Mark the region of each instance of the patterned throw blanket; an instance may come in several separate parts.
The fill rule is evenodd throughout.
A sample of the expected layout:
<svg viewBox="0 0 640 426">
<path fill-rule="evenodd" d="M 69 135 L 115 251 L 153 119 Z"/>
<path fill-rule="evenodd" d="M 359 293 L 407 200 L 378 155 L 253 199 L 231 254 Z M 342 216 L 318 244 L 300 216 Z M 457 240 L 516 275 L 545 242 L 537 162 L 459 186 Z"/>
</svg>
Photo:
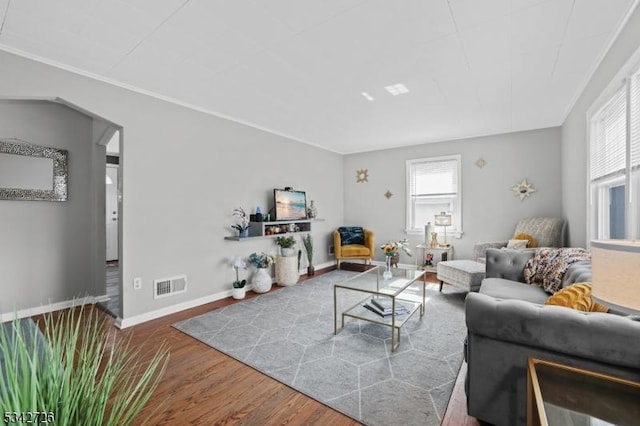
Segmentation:
<svg viewBox="0 0 640 426">
<path fill-rule="evenodd" d="M 578 262 L 591 260 L 590 254 L 587 250 L 580 248 L 541 248 L 535 251 L 534 256 L 527 261 L 524 270 L 524 277 L 526 282 L 530 284 L 542 287 L 547 292 L 554 293 L 561 289 L 563 275 L 571 264 Z"/>
</svg>

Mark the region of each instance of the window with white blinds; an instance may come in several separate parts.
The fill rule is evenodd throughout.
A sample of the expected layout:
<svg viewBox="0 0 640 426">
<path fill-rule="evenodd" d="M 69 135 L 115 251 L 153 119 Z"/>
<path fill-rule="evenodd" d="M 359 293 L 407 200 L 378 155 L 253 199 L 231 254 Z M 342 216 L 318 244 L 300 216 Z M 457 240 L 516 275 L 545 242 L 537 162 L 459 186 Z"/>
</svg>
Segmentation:
<svg viewBox="0 0 640 426">
<path fill-rule="evenodd" d="M 626 89 L 621 87 L 612 98 L 592 119 L 591 158 L 592 158 L 590 170 L 591 174 L 591 181 L 605 179 L 615 175 L 624 173 L 626 166 Z"/>
<path fill-rule="evenodd" d="M 640 70 L 630 78 L 630 118 L 631 160 L 631 164 L 632 168 L 636 168 L 640 167 Z"/>
<path fill-rule="evenodd" d="M 589 171 L 590 190 L 589 239 L 640 238 L 640 70 L 636 70 L 625 80 L 624 85 L 613 93 L 600 109 L 590 116 L 589 155 L 590 166 Z"/>
<path fill-rule="evenodd" d="M 429 222 L 434 223 L 434 216 L 444 211 L 452 215 L 452 226 L 446 230 L 452 233 L 461 232 L 461 212 L 460 155 L 407 160 L 407 231 L 424 232 L 425 225 Z"/>
</svg>

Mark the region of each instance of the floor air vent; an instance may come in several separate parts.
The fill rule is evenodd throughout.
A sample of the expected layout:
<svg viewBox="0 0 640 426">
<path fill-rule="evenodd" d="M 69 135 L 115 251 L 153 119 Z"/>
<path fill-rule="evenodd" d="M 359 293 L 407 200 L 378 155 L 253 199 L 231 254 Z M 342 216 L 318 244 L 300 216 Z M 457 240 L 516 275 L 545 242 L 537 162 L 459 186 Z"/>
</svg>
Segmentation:
<svg viewBox="0 0 640 426">
<path fill-rule="evenodd" d="M 154 298 L 159 298 L 168 296 L 179 293 L 182 293 L 186 291 L 187 284 L 187 280 L 186 275 L 175 277 L 163 279 L 154 280 L 154 290 L 155 288 Z"/>
</svg>

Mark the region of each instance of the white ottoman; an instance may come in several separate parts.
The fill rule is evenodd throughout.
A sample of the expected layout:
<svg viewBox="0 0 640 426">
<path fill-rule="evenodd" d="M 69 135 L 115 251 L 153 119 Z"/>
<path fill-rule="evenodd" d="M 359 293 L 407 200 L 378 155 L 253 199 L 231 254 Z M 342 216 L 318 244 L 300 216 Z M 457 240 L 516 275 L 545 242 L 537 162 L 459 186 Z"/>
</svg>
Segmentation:
<svg viewBox="0 0 640 426">
<path fill-rule="evenodd" d="M 440 291 L 442 291 L 443 283 L 445 282 L 452 285 L 463 288 L 469 291 L 478 291 L 482 281 L 485 277 L 486 273 L 486 264 L 470 260 L 452 260 L 450 261 L 442 261 L 437 263 L 437 277 L 440 282 Z"/>
</svg>

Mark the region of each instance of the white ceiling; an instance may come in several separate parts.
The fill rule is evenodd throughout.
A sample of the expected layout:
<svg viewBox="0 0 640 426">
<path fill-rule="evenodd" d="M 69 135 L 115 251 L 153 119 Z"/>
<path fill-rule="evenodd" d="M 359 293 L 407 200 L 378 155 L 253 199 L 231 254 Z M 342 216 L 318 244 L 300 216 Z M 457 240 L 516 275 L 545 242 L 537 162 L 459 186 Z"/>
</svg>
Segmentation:
<svg viewBox="0 0 640 426">
<path fill-rule="evenodd" d="M 350 153 L 436 141 L 560 125 L 637 0 L 269 0 L 0 0 L 0 48 L 23 54 L 147 92 L 340 153 Z M 403 83 L 410 93 L 393 97 L 383 87 Z M 375 100 L 367 101 L 361 92 L 369 93 Z"/>
</svg>

